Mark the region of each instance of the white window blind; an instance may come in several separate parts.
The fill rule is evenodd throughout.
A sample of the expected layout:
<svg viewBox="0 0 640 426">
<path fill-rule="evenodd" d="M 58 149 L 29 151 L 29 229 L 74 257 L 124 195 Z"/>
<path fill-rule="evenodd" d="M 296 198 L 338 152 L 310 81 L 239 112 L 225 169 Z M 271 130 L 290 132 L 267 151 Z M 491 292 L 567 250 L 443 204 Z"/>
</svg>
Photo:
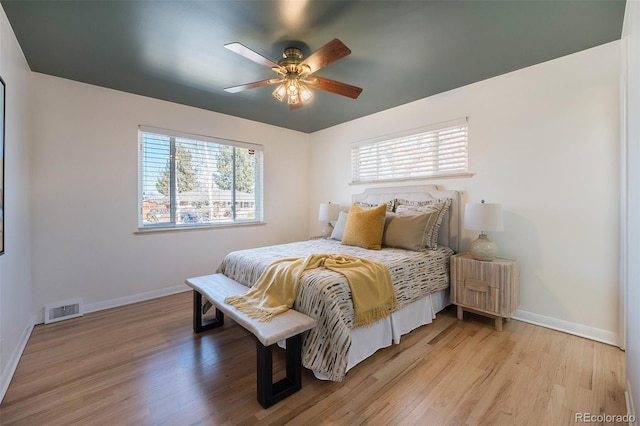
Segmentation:
<svg viewBox="0 0 640 426">
<path fill-rule="evenodd" d="M 262 147 L 257 145 L 140 126 L 139 131 L 140 158 L 139 167 L 139 228 L 171 228 L 175 227 L 255 222 L 262 221 Z"/>
<path fill-rule="evenodd" d="M 399 135 L 360 142 L 353 145 L 351 150 L 352 166 L 352 179 L 353 183 L 364 182 L 414 179 L 448 175 L 454 175 L 468 172 L 468 141 L 467 122 L 466 118 L 435 125 L 413 131 L 409 134 Z"/>
</svg>

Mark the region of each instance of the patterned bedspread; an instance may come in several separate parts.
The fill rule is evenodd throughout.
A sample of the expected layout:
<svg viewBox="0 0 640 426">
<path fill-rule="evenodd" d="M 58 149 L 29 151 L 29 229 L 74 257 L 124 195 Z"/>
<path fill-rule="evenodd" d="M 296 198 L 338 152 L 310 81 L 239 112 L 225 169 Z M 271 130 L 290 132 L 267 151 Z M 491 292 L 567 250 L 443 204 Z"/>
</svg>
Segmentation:
<svg viewBox="0 0 640 426">
<path fill-rule="evenodd" d="M 266 268 L 275 260 L 290 257 L 304 257 L 311 254 L 325 253 L 330 254 L 345 254 L 369 259 L 385 264 L 389 269 L 400 308 L 431 293 L 439 291 L 449 286 L 449 260 L 453 252 L 449 247 L 443 247 L 425 252 L 415 252 L 401 249 L 387 248 L 380 250 L 368 250 L 357 247 L 342 245 L 339 241 L 319 239 L 232 252 L 225 257 L 218 271 L 244 285 L 251 287 Z M 321 268 L 303 272 L 294 309 L 318 320 L 318 326 L 307 333 L 303 341 L 302 360 L 305 367 L 322 374 L 334 381 L 342 381 L 346 372 L 347 357 L 351 344 L 350 330 L 353 326 L 354 315 L 349 286 L 343 275 Z"/>
</svg>

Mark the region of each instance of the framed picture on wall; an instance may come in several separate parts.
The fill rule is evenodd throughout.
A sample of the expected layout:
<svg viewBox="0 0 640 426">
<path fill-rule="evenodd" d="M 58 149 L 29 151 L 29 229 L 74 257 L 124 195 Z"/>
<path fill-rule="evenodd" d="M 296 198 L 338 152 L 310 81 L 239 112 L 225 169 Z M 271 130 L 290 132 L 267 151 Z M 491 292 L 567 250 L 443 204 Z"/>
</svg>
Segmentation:
<svg viewBox="0 0 640 426">
<path fill-rule="evenodd" d="M 4 210 L 4 172 L 5 134 L 5 89 L 6 89 L 4 80 L 0 76 L 0 255 L 4 254 Z"/>
</svg>

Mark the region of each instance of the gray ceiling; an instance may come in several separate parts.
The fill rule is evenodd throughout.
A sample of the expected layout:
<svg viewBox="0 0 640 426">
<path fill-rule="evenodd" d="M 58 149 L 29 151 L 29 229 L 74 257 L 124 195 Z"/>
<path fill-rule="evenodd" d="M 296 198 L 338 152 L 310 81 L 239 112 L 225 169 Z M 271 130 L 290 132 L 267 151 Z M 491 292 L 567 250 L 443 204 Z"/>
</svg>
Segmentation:
<svg viewBox="0 0 640 426">
<path fill-rule="evenodd" d="M 315 131 L 478 81 L 619 39 L 621 34 L 625 2 L 616 0 L 474 1 L 174 1 L 3 1 L 2 4 L 31 69 L 38 72 L 232 115 L 305 132 Z M 290 45 L 300 47 L 307 56 L 334 38 L 339 38 L 352 50 L 352 54 L 318 71 L 317 75 L 361 87 L 364 92 L 355 100 L 315 89 L 312 102 L 295 111 L 271 97 L 272 85 L 236 94 L 226 93 L 222 88 L 274 77 L 273 72 L 224 48 L 225 43 L 238 42 L 275 61 L 281 58 L 283 49 Z"/>
</svg>

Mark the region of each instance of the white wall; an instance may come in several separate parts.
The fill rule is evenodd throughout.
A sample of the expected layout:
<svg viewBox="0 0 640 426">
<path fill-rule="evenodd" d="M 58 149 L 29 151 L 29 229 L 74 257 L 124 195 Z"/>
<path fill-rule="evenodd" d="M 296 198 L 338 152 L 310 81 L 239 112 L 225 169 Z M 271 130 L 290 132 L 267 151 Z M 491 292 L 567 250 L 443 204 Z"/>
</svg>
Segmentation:
<svg viewBox="0 0 640 426">
<path fill-rule="evenodd" d="M 622 87 L 623 104 L 626 108 L 623 117 L 624 133 L 623 146 L 626 152 L 626 162 L 623 166 L 623 183 L 625 190 L 623 204 L 626 208 L 623 217 L 623 254 L 622 262 L 623 286 L 622 292 L 626 297 L 626 381 L 628 396 L 628 407 L 638 418 L 640 407 L 640 310 L 638 306 L 640 299 L 640 138 L 640 68 L 640 4 L 636 1 L 627 1 L 622 42 L 623 50 L 623 67 L 622 74 L 625 78 Z"/>
<path fill-rule="evenodd" d="M 30 188 L 29 163 L 29 111 L 30 71 L 2 8 L 0 8 L 0 74 L 6 85 L 5 141 L 4 210 L 5 254 L 0 257 L 0 401 L 5 393 L 32 328 L 31 304 L 32 292 L 31 282 L 30 219 L 29 194 Z"/>
<path fill-rule="evenodd" d="M 308 220 L 306 216 L 309 144 L 309 135 L 211 112 L 35 73 L 33 77 L 34 118 L 32 177 L 34 310 L 42 319 L 42 308 L 47 303 L 82 296 L 90 311 L 184 289 L 185 278 L 214 272 L 225 254 L 232 250 L 303 239 L 307 237 Z M 137 128 L 139 124 L 260 144 L 264 145 L 265 168 L 264 172 L 265 216 L 267 225 L 135 235 L 137 228 L 137 193 L 138 177 Z"/>
<path fill-rule="evenodd" d="M 499 247 L 501 256 L 518 258 L 521 263 L 521 309 L 518 313 L 519 318 L 616 344 L 618 331 L 619 183 L 619 92 L 620 42 L 613 42 L 602 46 L 477 83 L 369 116 L 313 134 L 311 150 L 311 176 L 319 176 L 310 185 L 310 224 L 313 230 L 320 225 L 313 218 L 319 202 L 328 201 L 349 205 L 351 193 L 362 192 L 364 185 L 350 185 L 350 143 L 462 117 L 469 117 L 469 167 L 474 176 L 470 178 L 427 181 L 447 188 L 464 191 L 463 201 L 478 202 L 482 199 L 503 204 L 505 231 L 489 234 Z M 478 233 L 463 232 L 463 250 Z"/>
</svg>

